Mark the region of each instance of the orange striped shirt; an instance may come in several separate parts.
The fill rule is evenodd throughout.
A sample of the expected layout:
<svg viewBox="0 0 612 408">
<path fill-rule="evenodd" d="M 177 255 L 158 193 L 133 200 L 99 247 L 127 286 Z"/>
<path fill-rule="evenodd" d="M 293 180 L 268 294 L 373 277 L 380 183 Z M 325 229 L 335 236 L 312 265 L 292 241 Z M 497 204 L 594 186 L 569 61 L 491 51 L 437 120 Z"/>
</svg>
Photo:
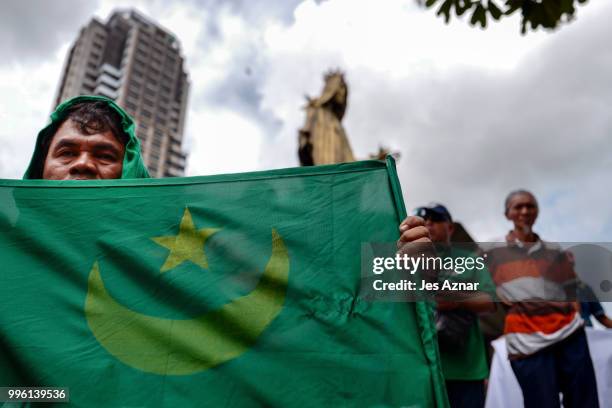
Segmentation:
<svg viewBox="0 0 612 408">
<path fill-rule="evenodd" d="M 487 252 L 488 265 L 499 296 L 513 303 L 506 316 L 504 332 L 506 335 L 507 347 L 511 358 L 520 358 L 534 353 L 567 337 L 582 325 L 582 320 L 577 312 L 577 305 L 572 290 L 576 277 L 572 262 L 565 252 L 551 244 L 545 243 L 539 239 L 534 244 L 524 245 L 516 240 L 509 234 L 506 245 L 494 248 Z"/>
</svg>

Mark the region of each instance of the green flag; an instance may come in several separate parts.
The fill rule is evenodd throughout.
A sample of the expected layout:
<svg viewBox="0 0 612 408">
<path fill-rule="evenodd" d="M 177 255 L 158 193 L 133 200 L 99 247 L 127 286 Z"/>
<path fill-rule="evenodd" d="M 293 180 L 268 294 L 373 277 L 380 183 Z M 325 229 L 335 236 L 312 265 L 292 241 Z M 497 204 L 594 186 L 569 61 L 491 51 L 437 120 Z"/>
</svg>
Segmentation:
<svg viewBox="0 0 612 408">
<path fill-rule="evenodd" d="M 0 385 L 69 387 L 70 402 L 78 406 L 280 406 L 443 406 L 447 405 L 431 318 L 426 304 L 367 301 L 359 297 L 361 277 L 360 254 L 362 242 L 394 242 L 398 237 L 398 224 L 405 214 L 393 161 L 373 161 L 327 166 L 191 178 L 87 181 L 0 180 Z"/>
</svg>

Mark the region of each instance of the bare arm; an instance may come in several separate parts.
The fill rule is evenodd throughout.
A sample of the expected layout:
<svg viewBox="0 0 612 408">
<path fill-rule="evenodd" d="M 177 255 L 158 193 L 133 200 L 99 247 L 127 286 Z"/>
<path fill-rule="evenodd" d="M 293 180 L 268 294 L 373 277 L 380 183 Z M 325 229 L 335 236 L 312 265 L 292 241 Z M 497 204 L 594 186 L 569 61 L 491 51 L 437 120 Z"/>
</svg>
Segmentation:
<svg viewBox="0 0 612 408">
<path fill-rule="evenodd" d="M 612 319 L 608 318 L 605 314 L 600 315 L 596 316 L 596 318 L 601 324 L 607 328 L 612 328 Z"/>
</svg>

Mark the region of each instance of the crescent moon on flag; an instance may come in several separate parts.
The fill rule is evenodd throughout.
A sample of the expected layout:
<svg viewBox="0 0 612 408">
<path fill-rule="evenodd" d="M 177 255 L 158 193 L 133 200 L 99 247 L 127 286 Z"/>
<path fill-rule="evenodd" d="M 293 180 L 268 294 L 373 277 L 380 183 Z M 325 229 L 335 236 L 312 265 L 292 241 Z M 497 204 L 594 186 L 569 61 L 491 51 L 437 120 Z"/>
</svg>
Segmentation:
<svg viewBox="0 0 612 408">
<path fill-rule="evenodd" d="M 289 271 L 289 258 L 287 249 L 280 235 L 272 229 L 272 253 L 264 272 L 253 291 L 226 304 L 220 308 L 191 319 L 174 320 L 140 314 L 118 303 L 107 291 L 102 280 L 98 263 L 94 263 L 88 279 L 88 290 L 85 303 L 85 314 L 90 329 L 99 343 L 113 356 L 125 364 L 141 371 L 162 375 L 187 375 L 203 371 L 236 358 L 248 351 L 281 311 L 285 300 Z"/>
</svg>

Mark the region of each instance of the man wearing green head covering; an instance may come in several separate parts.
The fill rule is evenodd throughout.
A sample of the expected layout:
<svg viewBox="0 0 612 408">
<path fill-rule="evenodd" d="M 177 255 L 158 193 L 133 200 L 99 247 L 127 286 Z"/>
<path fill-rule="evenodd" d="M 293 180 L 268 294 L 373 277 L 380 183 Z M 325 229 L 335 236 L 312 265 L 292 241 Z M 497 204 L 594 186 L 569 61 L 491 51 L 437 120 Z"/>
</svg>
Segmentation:
<svg viewBox="0 0 612 408">
<path fill-rule="evenodd" d="M 79 96 L 61 103 L 52 114 L 50 123 L 39 132 L 31 161 L 23 179 L 76 180 L 145 178 L 150 177 L 142 159 L 139 141 L 135 135 L 135 125 L 133 119 L 112 100 L 101 96 Z M 423 219 L 410 215 L 399 225 L 400 235 L 398 242 L 399 250 L 406 250 L 410 244 L 421 243 L 426 245 L 432 243 Z M 418 251 L 415 246 L 411 251 Z"/>
<path fill-rule="evenodd" d="M 23 179 L 77 180 L 147 178 L 149 175 L 142 159 L 139 141 L 135 135 L 135 127 L 133 119 L 121 108 L 110 99 L 99 96 L 78 96 L 67 101 L 58 106 L 51 116 L 51 122 L 39 132 L 33 156 Z"/>
</svg>

